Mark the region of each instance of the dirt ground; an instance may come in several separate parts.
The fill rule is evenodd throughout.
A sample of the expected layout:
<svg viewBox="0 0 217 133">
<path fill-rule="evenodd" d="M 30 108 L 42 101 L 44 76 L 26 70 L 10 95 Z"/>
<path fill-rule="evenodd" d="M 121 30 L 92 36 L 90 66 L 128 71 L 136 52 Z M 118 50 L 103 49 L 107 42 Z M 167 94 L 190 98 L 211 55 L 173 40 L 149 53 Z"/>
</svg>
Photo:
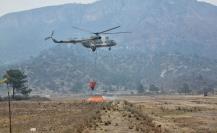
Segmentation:
<svg viewBox="0 0 217 133">
<path fill-rule="evenodd" d="M 123 97 L 121 98 L 126 100 L 126 99 L 131 102 L 138 106 L 142 109 L 142 111 L 150 115 L 150 117 L 154 119 L 154 122 L 161 125 L 163 129 L 167 129 L 167 132 L 176 133 L 217 133 L 217 97 L 215 96 L 211 97 L 195 96 L 159 96 L 141 97 L 137 97 L 131 96 L 133 97 Z"/>
<path fill-rule="evenodd" d="M 207 97 L 205 98 L 201 96 L 127 96 L 125 97 L 120 97 L 114 101 L 105 103 L 98 103 L 98 104 L 82 102 L 78 100 L 63 99 L 59 100 L 40 102 L 41 101 L 27 102 L 21 101 L 12 103 L 12 119 L 13 133 L 31 133 L 30 128 L 35 128 L 38 130 L 34 133 L 102 133 L 106 132 L 119 133 L 192 133 L 217 133 L 217 97 Z M 8 109 L 7 102 L 0 102 L 0 133 L 8 133 Z"/>
<path fill-rule="evenodd" d="M 13 133 L 30 133 L 30 129 L 32 128 L 36 128 L 37 129 L 37 133 L 63 133 L 82 132 L 83 128 L 87 126 L 91 123 L 92 124 L 94 124 L 95 120 L 98 118 L 97 111 L 99 111 L 102 105 L 85 103 L 79 102 L 65 102 L 59 101 L 61 102 L 53 101 L 49 101 L 47 102 L 13 102 L 12 105 L 12 119 Z M 0 133 L 7 133 L 8 131 L 8 107 L 7 103 L 3 102 L 1 103 L 0 104 Z"/>
</svg>

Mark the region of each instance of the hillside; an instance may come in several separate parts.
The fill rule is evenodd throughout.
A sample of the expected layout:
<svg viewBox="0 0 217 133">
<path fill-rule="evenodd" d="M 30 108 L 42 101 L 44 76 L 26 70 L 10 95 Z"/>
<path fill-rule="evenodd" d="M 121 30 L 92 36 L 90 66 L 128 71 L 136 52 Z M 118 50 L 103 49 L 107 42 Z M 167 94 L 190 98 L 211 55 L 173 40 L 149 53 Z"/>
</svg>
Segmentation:
<svg viewBox="0 0 217 133">
<path fill-rule="evenodd" d="M 140 89 L 147 90 L 151 84 L 158 86 L 163 91 L 172 91 L 177 90 L 182 87 L 186 83 L 189 85 L 190 89 L 199 92 L 205 87 L 213 88 L 217 86 L 216 80 L 217 76 L 217 60 L 213 60 L 206 58 L 199 57 L 195 55 L 190 56 L 186 56 L 179 53 L 155 53 L 139 52 L 135 50 L 128 50 L 120 49 L 110 52 L 106 50 L 99 50 L 95 54 L 82 48 L 80 50 L 84 52 L 77 51 L 78 50 L 73 47 L 58 46 L 51 49 L 43 51 L 39 56 L 19 65 L 11 66 L 11 68 L 20 68 L 25 71 L 29 78 L 30 87 L 37 91 L 45 90 L 55 92 L 63 93 L 74 92 L 74 93 L 87 92 L 88 88 L 87 84 L 91 80 L 97 80 L 97 92 L 116 92 L 120 91 L 129 92 Z M 95 59 L 96 61 L 96 68 L 95 65 Z"/>
<path fill-rule="evenodd" d="M 131 47 L 145 51 L 162 52 L 178 52 L 185 55 L 194 54 L 216 59 L 216 54 L 217 47 L 216 43 L 217 39 L 217 7 L 206 3 L 198 2 L 195 0 L 181 0 L 177 1 L 171 0 L 122 0 L 102 0 L 91 4 L 84 5 L 78 4 L 70 4 L 59 6 L 47 7 L 16 13 L 6 15 L 0 18 L 0 55 L 2 64 L 9 64 L 27 59 L 31 56 L 36 56 L 43 50 L 51 46 L 50 43 L 43 41 L 44 37 L 48 36 L 52 30 L 56 31 L 55 36 L 60 39 L 89 36 L 88 34 L 84 34 L 72 29 L 71 26 L 76 26 L 85 28 L 94 31 L 102 30 L 113 26 L 120 25 L 123 27 L 119 30 L 126 31 L 131 31 L 134 33 L 130 35 L 113 36 L 121 46 L 119 47 Z"/>
<path fill-rule="evenodd" d="M 181 0 L 177 1 L 171 0 L 106 0 L 102 0 L 91 4 L 84 5 L 78 4 L 70 4 L 59 6 L 47 7 L 16 13 L 6 15 L 0 18 L 0 58 L 1 65 L 0 73 L 3 74 L 3 70 L 18 67 L 25 70 L 29 77 L 30 85 L 34 90 L 44 90 L 64 93 L 71 92 L 87 92 L 87 82 L 95 78 L 98 83 L 97 90 L 102 91 L 109 91 L 116 90 L 125 91 L 127 90 L 132 91 L 140 88 L 147 89 L 149 85 L 154 84 L 163 90 L 175 90 L 181 88 L 185 82 L 189 85 L 191 89 L 199 91 L 206 87 L 216 87 L 217 69 L 217 58 L 216 54 L 217 48 L 217 10 L 216 6 L 194 0 Z M 56 46 L 51 42 L 45 42 L 44 37 L 48 36 L 52 30 L 55 30 L 55 37 L 58 39 L 65 39 L 77 37 L 88 37 L 91 35 L 74 30 L 71 26 L 76 26 L 95 31 L 99 31 L 116 25 L 121 25 L 120 31 L 131 31 L 133 34 L 112 36 L 111 38 L 116 40 L 119 45 L 113 48 L 111 52 L 106 49 L 98 51 L 97 55 L 80 46 Z M 97 58 L 97 67 L 94 66 L 95 58 Z"/>
</svg>

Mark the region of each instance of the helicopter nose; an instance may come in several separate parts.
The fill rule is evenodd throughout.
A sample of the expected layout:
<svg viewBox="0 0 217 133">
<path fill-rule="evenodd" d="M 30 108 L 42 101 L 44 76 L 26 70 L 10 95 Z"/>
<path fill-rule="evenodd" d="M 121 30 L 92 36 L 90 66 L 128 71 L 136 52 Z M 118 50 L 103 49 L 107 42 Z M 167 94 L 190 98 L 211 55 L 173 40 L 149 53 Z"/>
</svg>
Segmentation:
<svg viewBox="0 0 217 133">
<path fill-rule="evenodd" d="M 113 45 L 116 46 L 118 44 L 115 42 L 113 42 Z"/>
</svg>

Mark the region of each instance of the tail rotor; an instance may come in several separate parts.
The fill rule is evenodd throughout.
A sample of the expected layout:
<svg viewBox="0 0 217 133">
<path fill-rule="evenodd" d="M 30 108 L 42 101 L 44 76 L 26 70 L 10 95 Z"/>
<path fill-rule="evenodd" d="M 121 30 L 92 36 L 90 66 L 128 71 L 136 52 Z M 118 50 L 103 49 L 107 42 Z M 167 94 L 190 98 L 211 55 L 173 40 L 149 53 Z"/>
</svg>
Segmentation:
<svg viewBox="0 0 217 133">
<path fill-rule="evenodd" d="M 46 41 L 53 38 L 54 32 L 53 30 L 50 36 L 45 38 L 45 42 Z"/>
</svg>

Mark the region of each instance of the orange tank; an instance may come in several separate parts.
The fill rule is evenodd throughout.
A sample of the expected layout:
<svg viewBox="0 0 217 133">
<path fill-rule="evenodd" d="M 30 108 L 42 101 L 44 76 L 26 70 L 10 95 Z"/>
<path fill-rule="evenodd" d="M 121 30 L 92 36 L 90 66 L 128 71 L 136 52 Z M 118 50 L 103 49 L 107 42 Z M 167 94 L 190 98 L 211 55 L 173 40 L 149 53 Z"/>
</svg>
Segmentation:
<svg viewBox="0 0 217 133">
<path fill-rule="evenodd" d="M 89 98 L 88 97 L 87 102 L 100 103 L 108 101 L 104 98 L 102 97 L 104 96 L 93 96 Z"/>
</svg>

